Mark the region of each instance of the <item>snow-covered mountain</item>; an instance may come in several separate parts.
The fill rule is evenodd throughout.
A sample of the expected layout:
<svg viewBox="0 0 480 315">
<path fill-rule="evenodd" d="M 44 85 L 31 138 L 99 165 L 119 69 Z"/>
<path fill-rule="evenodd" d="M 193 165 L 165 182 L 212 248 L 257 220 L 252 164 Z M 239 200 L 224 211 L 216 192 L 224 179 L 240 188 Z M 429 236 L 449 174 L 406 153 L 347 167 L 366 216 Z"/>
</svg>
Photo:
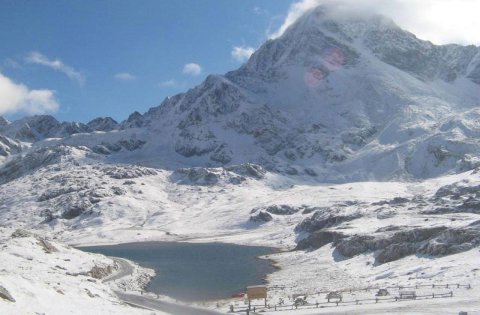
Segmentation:
<svg viewBox="0 0 480 315">
<path fill-rule="evenodd" d="M 99 153 L 112 154 L 111 159 L 157 167 L 204 166 L 234 165 L 252 161 L 277 173 L 318 175 L 318 180 L 344 182 L 355 180 L 405 178 L 428 178 L 452 172 L 465 171 L 478 165 L 477 156 L 480 148 L 477 140 L 480 97 L 480 48 L 473 46 L 448 45 L 439 46 L 423 41 L 381 16 L 353 16 L 320 6 L 302 17 L 279 38 L 267 41 L 242 67 L 223 76 L 211 75 L 199 86 L 185 93 L 169 98 L 143 115 L 137 112 L 120 124 L 109 118 L 97 118 L 86 125 L 75 123 L 60 123 L 50 116 L 39 116 L 23 119 L 0 127 L 0 133 L 15 140 L 34 142 L 47 138 L 58 138 L 33 147 L 59 145 L 86 146 Z M 142 141 L 134 150 L 123 150 L 118 147 L 118 141 Z"/>
<path fill-rule="evenodd" d="M 144 114 L 134 112 L 125 121 L 117 122 L 109 117 L 95 119 L 88 123 L 60 122 L 51 116 L 33 116 L 10 122 L 0 117 L 0 229 L 25 228 L 44 233 L 71 244 L 85 244 L 156 240 L 219 241 L 274 246 L 298 250 L 275 257 L 283 269 L 269 278 L 272 284 L 291 285 L 291 294 L 316 289 L 321 282 L 327 289 L 357 286 L 386 285 L 400 281 L 414 285 L 426 279 L 480 283 L 475 266 L 480 242 L 480 106 L 480 47 L 449 45 L 439 46 L 419 39 L 382 16 L 356 16 L 325 7 L 318 7 L 302 17 L 280 37 L 268 41 L 239 69 L 223 75 L 211 75 L 200 85 L 184 93 L 168 98 Z M 472 277 L 461 275 L 469 272 L 461 262 L 468 259 Z"/>
</svg>

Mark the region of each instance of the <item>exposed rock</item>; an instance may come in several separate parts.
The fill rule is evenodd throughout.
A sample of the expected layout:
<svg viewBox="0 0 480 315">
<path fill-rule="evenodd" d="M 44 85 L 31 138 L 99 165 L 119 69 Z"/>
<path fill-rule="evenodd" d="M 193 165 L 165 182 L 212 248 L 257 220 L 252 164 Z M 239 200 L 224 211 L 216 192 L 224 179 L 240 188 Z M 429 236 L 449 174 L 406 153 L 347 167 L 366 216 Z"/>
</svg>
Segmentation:
<svg viewBox="0 0 480 315">
<path fill-rule="evenodd" d="M 476 196 L 480 195 L 480 185 L 474 186 L 468 186 L 460 182 L 461 183 L 456 183 L 448 185 L 443 186 L 437 190 L 434 196 L 435 199 L 439 199 L 442 198 L 447 197 L 451 199 L 458 199 L 459 197 L 471 195 Z"/>
<path fill-rule="evenodd" d="M 75 199 L 77 198 L 69 200 L 69 202 L 64 202 L 65 207 L 61 215 L 62 218 L 69 220 L 77 217 L 83 213 L 88 210 L 93 206 L 91 202 L 89 200 Z"/>
<path fill-rule="evenodd" d="M 6 288 L 0 285 L 0 298 L 11 302 L 16 302 L 16 301 Z"/>
<path fill-rule="evenodd" d="M 251 177 L 257 179 L 261 179 L 265 177 L 266 171 L 262 166 L 256 164 L 250 163 L 246 163 L 244 164 L 227 167 L 226 170 L 244 176 Z"/>
<path fill-rule="evenodd" d="M 232 184 L 236 185 L 240 184 L 246 180 L 246 176 L 253 176 L 257 173 L 252 173 L 254 169 L 248 171 L 245 169 L 250 169 L 249 167 L 245 168 L 241 166 L 230 168 L 204 168 L 200 167 L 190 168 L 181 168 L 174 171 L 170 178 L 177 183 L 189 185 L 205 185 L 228 184 Z"/>
<path fill-rule="evenodd" d="M 4 127 L 10 124 L 10 122 L 6 119 L 4 117 L 0 116 L 0 128 Z"/>
<path fill-rule="evenodd" d="M 418 250 L 419 253 L 435 256 L 448 255 L 469 250 L 480 245 L 480 224 L 474 224 L 464 228 L 449 229 L 421 246 Z"/>
<path fill-rule="evenodd" d="M 304 205 L 303 208 L 302 214 L 309 214 L 316 211 L 328 211 L 328 208 L 315 207 L 309 206 Z"/>
<path fill-rule="evenodd" d="M 30 152 L 23 156 L 19 156 L 5 164 L 0 170 L 0 184 L 2 184 L 15 179 L 23 175 L 28 172 L 50 165 L 58 163 L 63 159 L 61 158 L 71 155 L 73 148 L 66 146 L 59 146 L 55 147 L 49 147 L 43 148 Z"/>
<path fill-rule="evenodd" d="M 123 166 L 125 167 L 117 166 L 107 167 L 103 169 L 104 173 L 112 178 L 117 179 L 129 179 L 142 177 L 144 176 L 157 175 L 157 172 L 155 170 L 148 168 L 136 166 Z"/>
<path fill-rule="evenodd" d="M 393 261 L 415 253 L 426 252 L 420 250 L 426 242 L 437 237 L 447 229 L 446 227 L 435 227 L 433 228 L 420 228 L 397 232 L 390 236 L 355 235 L 341 240 L 336 245 L 337 250 L 345 257 L 352 257 L 370 251 L 379 251 L 376 258 L 378 263 L 383 263 Z"/>
<path fill-rule="evenodd" d="M 123 129 L 134 128 L 138 128 L 142 127 L 146 125 L 146 121 L 144 116 L 138 112 L 136 111 L 130 115 L 127 120 L 121 123 L 121 128 Z"/>
<path fill-rule="evenodd" d="M 263 223 L 271 221 L 273 219 L 272 215 L 266 212 L 262 211 L 261 211 L 257 214 L 252 216 L 251 215 L 249 220 L 252 222 L 261 223 Z"/>
<path fill-rule="evenodd" d="M 318 175 L 315 170 L 314 170 L 310 168 L 306 168 L 305 171 L 306 174 L 311 176 L 313 177 L 317 177 Z"/>
<path fill-rule="evenodd" d="M 271 205 L 273 206 L 268 206 L 265 210 L 270 213 L 272 214 L 279 215 L 292 215 L 300 211 L 302 209 L 301 208 L 289 206 L 290 205 Z"/>
<path fill-rule="evenodd" d="M 101 279 L 111 274 L 113 270 L 112 266 L 110 265 L 95 265 L 88 273 L 89 276 L 96 279 Z"/>
<path fill-rule="evenodd" d="M 312 233 L 305 238 L 299 241 L 296 246 L 295 250 L 316 249 L 320 248 L 330 243 L 337 243 L 340 239 L 344 238 L 344 235 L 340 233 L 332 231 L 317 231 Z"/>
<path fill-rule="evenodd" d="M 341 240 L 336 244 L 336 248 L 343 256 L 347 257 L 351 257 L 370 251 L 376 250 L 375 245 L 376 245 L 374 236 L 360 235 L 354 235 L 354 236 Z"/>
<path fill-rule="evenodd" d="M 108 132 L 114 130 L 119 127 L 118 126 L 118 122 L 113 119 L 114 118 L 108 117 L 98 117 L 100 118 L 96 118 L 91 121 L 87 123 L 87 125 L 91 130 Z"/>
<path fill-rule="evenodd" d="M 390 205 L 401 205 L 406 203 L 410 201 L 408 198 L 398 197 L 396 197 L 391 200 L 386 200 L 373 203 L 371 204 L 375 206 Z"/>
<path fill-rule="evenodd" d="M 17 141 L 11 139 L 7 137 L 0 135 L 0 156 L 2 156 L 7 157 L 7 156 L 21 152 L 22 148 L 21 144 Z"/>
<path fill-rule="evenodd" d="M 112 153 L 111 152 L 105 145 L 95 145 L 92 149 L 92 151 L 98 154 L 104 155 L 108 155 Z"/>
<path fill-rule="evenodd" d="M 126 190 L 120 187 L 114 186 L 112 186 L 111 189 L 114 195 L 121 196 L 119 195 L 124 195 L 126 194 Z"/>
<path fill-rule="evenodd" d="M 402 243 L 400 244 L 393 244 L 388 246 L 379 253 L 376 258 L 376 261 L 381 264 L 397 260 L 407 256 L 415 253 L 418 247 L 418 244 L 408 243 Z"/>
<path fill-rule="evenodd" d="M 139 149 L 143 147 L 144 144 L 146 144 L 146 141 L 135 139 L 131 139 L 127 140 L 120 140 L 117 144 L 129 151 L 134 151 Z"/>
<path fill-rule="evenodd" d="M 227 164 L 232 161 L 233 155 L 232 149 L 231 151 L 226 144 L 222 144 L 216 148 L 214 152 L 210 155 L 210 159 L 213 161 L 218 162 L 222 164 Z"/>
<path fill-rule="evenodd" d="M 301 223 L 296 226 L 295 231 L 300 232 L 298 231 L 312 232 L 317 231 L 321 229 L 330 227 L 338 225 L 344 222 L 350 221 L 361 217 L 361 213 L 347 214 L 349 215 L 336 214 L 342 212 L 335 209 L 324 208 L 321 210 L 317 210 L 311 217 L 304 219 Z"/>
<path fill-rule="evenodd" d="M 85 189 L 87 187 L 70 186 L 68 187 L 64 187 L 57 189 L 48 190 L 41 194 L 41 195 L 38 199 L 39 202 L 41 202 L 53 199 L 63 195 L 68 194 L 73 192 L 77 192 Z"/>
<path fill-rule="evenodd" d="M 35 234 L 29 231 L 22 229 L 18 229 L 14 231 L 11 236 L 13 238 L 19 238 L 32 237 L 36 236 Z"/>
<path fill-rule="evenodd" d="M 50 242 L 43 238 L 37 238 L 39 239 L 39 243 L 45 252 L 46 253 L 51 253 L 56 252 L 58 251 L 56 247 L 51 244 Z"/>
<path fill-rule="evenodd" d="M 197 167 L 199 168 L 186 168 L 178 169 L 172 174 L 173 178 L 180 178 L 180 183 L 185 184 L 208 185 L 214 185 L 218 183 L 220 179 L 221 174 L 212 169 Z"/>
</svg>

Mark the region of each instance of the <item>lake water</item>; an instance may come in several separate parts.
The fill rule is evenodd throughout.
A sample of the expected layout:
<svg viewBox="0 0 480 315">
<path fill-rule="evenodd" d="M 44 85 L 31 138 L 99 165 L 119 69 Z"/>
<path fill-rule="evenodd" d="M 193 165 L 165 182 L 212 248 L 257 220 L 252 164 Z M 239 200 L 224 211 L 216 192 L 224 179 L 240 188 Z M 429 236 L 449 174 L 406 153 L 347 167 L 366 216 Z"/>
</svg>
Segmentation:
<svg viewBox="0 0 480 315">
<path fill-rule="evenodd" d="M 147 288 L 148 291 L 168 296 L 185 301 L 199 301 L 229 298 L 233 293 L 244 292 L 245 287 L 251 285 L 262 284 L 266 275 L 276 270 L 268 260 L 258 259 L 258 256 L 274 253 L 276 249 L 265 247 L 244 246 L 219 243 L 207 243 L 203 244 L 168 242 L 146 242 L 104 246 L 84 247 L 80 248 L 85 251 L 129 259 L 143 266 L 154 269 L 157 274 Z"/>
</svg>

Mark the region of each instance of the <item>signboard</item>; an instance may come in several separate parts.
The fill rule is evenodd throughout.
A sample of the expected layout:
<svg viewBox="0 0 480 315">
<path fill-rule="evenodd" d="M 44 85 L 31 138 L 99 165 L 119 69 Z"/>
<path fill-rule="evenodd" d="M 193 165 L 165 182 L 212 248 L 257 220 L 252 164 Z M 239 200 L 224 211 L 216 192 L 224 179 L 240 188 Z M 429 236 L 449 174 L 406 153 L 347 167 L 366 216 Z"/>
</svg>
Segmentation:
<svg viewBox="0 0 480 315">
<path fill-rule="evenodd" d="M 267 290 L 266 286 L 260 285 L 262 286 L 251 286 L 247 287 L 247 296 L 249 300 L 260 299 L 266 299 L 267 297 Z"/>
</svg>

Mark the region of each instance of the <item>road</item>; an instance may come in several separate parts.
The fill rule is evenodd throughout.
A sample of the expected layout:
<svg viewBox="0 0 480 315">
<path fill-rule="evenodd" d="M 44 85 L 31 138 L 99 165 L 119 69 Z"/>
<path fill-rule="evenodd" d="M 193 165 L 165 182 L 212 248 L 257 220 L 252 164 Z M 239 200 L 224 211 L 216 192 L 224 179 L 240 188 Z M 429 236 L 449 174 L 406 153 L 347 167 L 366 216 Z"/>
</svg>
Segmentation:
<svg viewBox="0 0 480 315">
<path fill-rule="evenodd" d="M 119 297 L 124 301 L 130 304 L 150 309 L 162 311 L 174 315 L 215 315 L 224 314 L 215 311 L 191 307 L 167 302 L 146 296 L 128 294 L 121 292 L 116 292 Z"/>
<path fill-rule="evenodd" d="M 152 297 L 140 295 L 124 293 L 125 292 L 115 291 L 118 297 L 125 302 L 132 305 L 154 310 L 158 310 L 164 312 L 174 315 L 214 315 L 225 314 L 214 311 L 187 306 L 163 301 Z M 120 267 L 117 272 L 103 279 L 103 282 L 111 282 L 133 274 L 134 268 L 128 261 L 121 258 L 112 257 Z"/>
<path fill-rule="evenodd" d="M 112 258 L 119 266 L 119 267 L 118 271 L 103 279 L 102 282 L 108 282 L 117 280 L 128 276 L 132 274 L 134 270 L 134 267 L 127 261 L 121 258 L 113 257 Z"/>
</svg>

